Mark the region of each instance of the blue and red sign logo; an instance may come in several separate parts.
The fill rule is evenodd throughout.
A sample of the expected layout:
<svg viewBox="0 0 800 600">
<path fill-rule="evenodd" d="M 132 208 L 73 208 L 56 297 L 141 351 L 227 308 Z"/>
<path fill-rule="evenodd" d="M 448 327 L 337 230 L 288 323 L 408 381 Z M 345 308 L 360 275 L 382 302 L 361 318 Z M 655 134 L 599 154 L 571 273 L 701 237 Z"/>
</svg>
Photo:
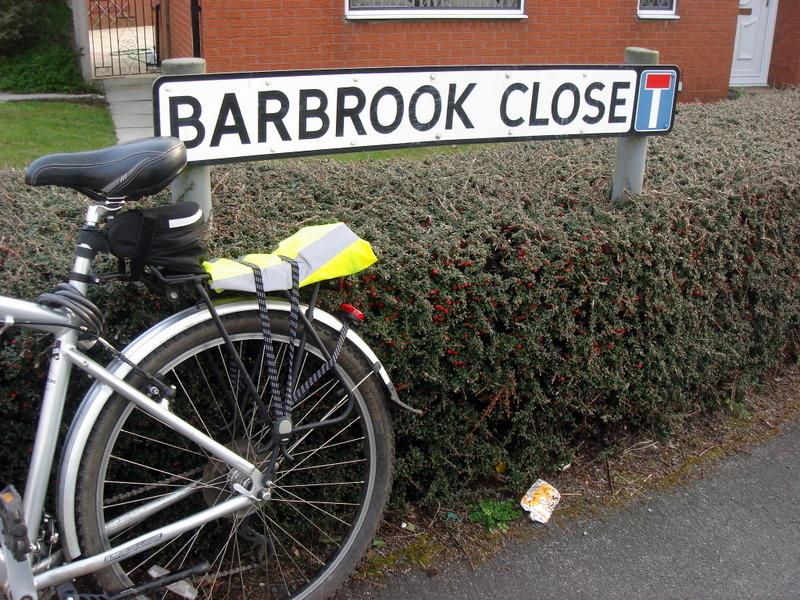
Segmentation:
<svg viewBox="0 0 800 600">
<path fill-rule="evenodd" d="M 657 70 L 643 70 L 640 77 L 638 100 L 634 125 L 635 132 L 656 132 L 667 131 L 671 128 L 674 109 L 675 97 L 677 90 L 677 75 L 675 71 Z"/>
</svg>

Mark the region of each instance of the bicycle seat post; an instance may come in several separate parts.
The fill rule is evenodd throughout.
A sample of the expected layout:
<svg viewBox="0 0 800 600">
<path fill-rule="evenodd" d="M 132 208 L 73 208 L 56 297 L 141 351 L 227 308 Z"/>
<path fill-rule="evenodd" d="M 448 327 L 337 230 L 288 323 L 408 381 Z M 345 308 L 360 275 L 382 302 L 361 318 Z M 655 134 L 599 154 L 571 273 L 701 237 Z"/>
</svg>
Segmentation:
<svg viewBox="0 0 800 600">
<path fill-rule="evenodd" d="M 75 258 L 72 270 L 69 275 L 69 283 L 85 295 L 88 289 L 88 283 L 92 282 L 91 271 L 91 265 L 96 252 L 89 244 L 82 242 L 79 236 L 75 251 Z M 110 200 L 108 202 L 92 204 L 87 208 L 85 222 L 82 230 L 89 230 L 94 229 L 104 222 L 108 214 L 116 211 L 124 206 L 124 201 Z"/>
</svg>

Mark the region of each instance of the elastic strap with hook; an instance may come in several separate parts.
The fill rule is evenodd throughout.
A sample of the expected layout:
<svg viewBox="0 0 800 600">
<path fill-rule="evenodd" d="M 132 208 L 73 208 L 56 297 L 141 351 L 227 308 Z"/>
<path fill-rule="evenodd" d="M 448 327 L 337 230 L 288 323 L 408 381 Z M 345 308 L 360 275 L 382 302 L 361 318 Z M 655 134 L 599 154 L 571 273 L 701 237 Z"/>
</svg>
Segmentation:
<svg viewBox="0 0 800 600">
<path fill-rule="evenodd" d="M 277 422 L 290 418 L 295 402 L 303 397 L 336 363 L 344 345 L 349 327 L 348 322 L 343 322 L 334 350 L 329 358 L 309 377 L 295 389 L 293 380 L 295 353 L 300 306 L 299 291 L 299 267 L 296 260 L 285 257 L 280 258 L 290 264 L 292 275 L 292 286 L 289 296 L 290 303 L 286 379 L 282 394 L 279 385 L 277 363 L 274 352 L 270 322 L 267 307 L 263 273 L 258 265 L 242 260 L 237 261 L 253 270 L 259 314 L 259 318 L 264 344 L 264 354 L 267 365 L 272 408 Z"/>
</svg>

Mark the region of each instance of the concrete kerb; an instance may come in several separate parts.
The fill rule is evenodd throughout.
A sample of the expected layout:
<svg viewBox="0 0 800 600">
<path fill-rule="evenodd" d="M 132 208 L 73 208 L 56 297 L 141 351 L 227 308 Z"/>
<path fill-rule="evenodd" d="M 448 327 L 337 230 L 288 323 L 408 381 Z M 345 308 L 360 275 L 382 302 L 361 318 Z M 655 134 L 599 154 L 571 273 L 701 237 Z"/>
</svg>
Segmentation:
<svg viewBox="0 0 800 600">
<path fill-rule="evenodd" d="M 31 101 L 60 102 L 68 102 L 93 105 L 106 105 L 106 97 L 100 94 L 71 94 L 49 93 L 26 94 L 6 93 L 0 92 L 0 103 L 20 102 Z"/>
</svg>

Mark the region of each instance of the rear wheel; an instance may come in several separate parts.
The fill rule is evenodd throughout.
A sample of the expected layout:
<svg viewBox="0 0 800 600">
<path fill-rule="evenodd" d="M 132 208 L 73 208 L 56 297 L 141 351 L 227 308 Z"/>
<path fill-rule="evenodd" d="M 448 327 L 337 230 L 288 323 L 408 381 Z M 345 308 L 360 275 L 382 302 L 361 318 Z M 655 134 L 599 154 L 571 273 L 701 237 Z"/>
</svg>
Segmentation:
<svg viewBox="0 0 800 600">
<path fill-rule="evenodd" d="M 340 414 L 348 399 L 346 389 L 353 388 L 354 409 L 342 423 L 295 434 L 289 446 L 294 462 L 282 461 L 275 475 L 271 499 L 201 526 L 153 548 L 127 558 L 95 574 L 102 587 L 110 593 L 206 562 L 212 566 L 207 574 L 154 593 L 152 597 L 189 597 L 253 599 L 326 598 L 335 592 L 366 551 L 378 525 L 390 489 L 393 443 L 383 388 L 374 371 L 348 343 L 337 361 L 345 374 L 341 380 L 329 371 L 296 405 L 292 416 L 296 427 Z M 118 395 L 110 399 L 97 420 L 81 462 L 76 499 L 79 531 L 85 556 L 101 552 L 214 505 L 235 495 L 229 467 Z M 215 326 L 208 321 L 188 330 L 153 352 L 141 365 L 149 372 L 156 373 L 179 390 L 169 410 L 264 470 L 271 452 L 263 447 L 271 435 L 262 411 L 253 410 Z M 265 404 L 269 404 L 269 381 L 257 313 L 249 312 L 222 317 L 226 327 Z M 288 343 L 286 313 L 270 313 L 280 384 L 284 381 Z M 319 349 L 309 344 L 301 365 L 300 384 L 324 362 Z M 335 333 L 316 326 L 326 348 L 335 346 Z M 136 517 L 136 510 L 154 513 L 142 521 Z M 130 381 L 143 390 L 143 382 L 133 375 Z"/>
</svg>

